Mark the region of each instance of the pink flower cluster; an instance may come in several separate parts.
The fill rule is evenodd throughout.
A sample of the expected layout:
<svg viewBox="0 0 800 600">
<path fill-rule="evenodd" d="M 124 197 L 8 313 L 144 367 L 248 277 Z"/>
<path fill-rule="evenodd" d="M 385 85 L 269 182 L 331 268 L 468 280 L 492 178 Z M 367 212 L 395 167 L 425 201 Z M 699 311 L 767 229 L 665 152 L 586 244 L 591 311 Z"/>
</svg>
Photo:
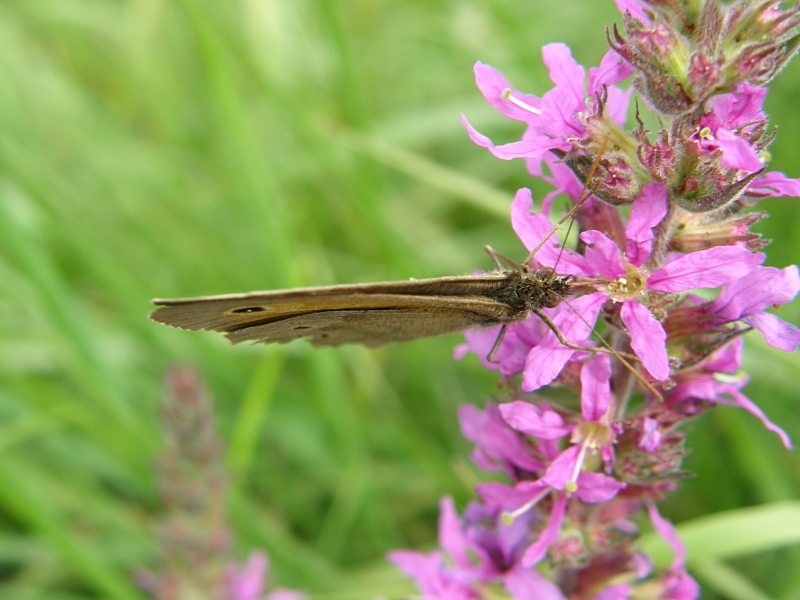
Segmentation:
<svg viewBox="0 0 800 600">
<path fill-rule="evenodd" d="M 624 600 L 635 597 L 693 600 L 700 590 L 686 570 L 685 553 L 671 524 L 659 515 L 655 503 L 675 487 L 685 450 L 681 424 L 720 403 L 750 411 L 790 449 L 790 438 L 741 392 L 748 378 L 740 373 L 743 334 L 756 329 L 770 346 L 792 352 L 800 345 L 800 330 L 767 310 L 792 301 L 800 290 L 798 267 L 764 267 L 766 242 L 748 228 L 765 214 L 745 212 L 765 197 L 800 197 L 800 181 L 763 169 L 770 137 L 762 107 L 767 83 L 792 52 L 800 8 L 782 11 L 774 4 L 707 2 L 702 16 L 681 12 L 680 4 L 643 0 L 620 0 L 627 38 L 616 28 L 609 35 L 610 51 L 588 75 L 562 43 L 544 46 L 543 58 L 555 86 L 541 97 L 516 91 L 499 71 L 480 63 L 475 66 L 476 83 L 488 102 L 507 117 L 527 124 L 521 140 L 497 145 L 462 119 L 471 139 L 501 159 L 525 158 L 529 172 L 555 186 L 535 213 L 531 191 L 519 189 L 511 207 L 511 227 L 529 251 L 538 248 L 530 268 L 547 268 L 572 277 L 576 294 L 545 313 L 573 347 L 566 347 L 538 316 L 506 327 L 492 355 L 501 327 L 466 332 L 466 343 L 455 350 L 457 359 L 472 351 L 488 369 L 500 372 L 510 397 L 498 405 L 460 408 L 461 431 L 476 445 L 472 460 L 483 469 L 504 473 L 508 480 L 478 485 L 480 500 L 469 505 L 460 519 L 450 498 L 442 500 L 438 552 L 394 551 L 389 558 L 416 582 L 424 597 L 451 600 L 489 598 L 498 588 L 518 600 Z M 639 531 L 634 519 L 645 509 L 655 530 L 675 549 L 671 567 L 659 570 L 635 547 Z M 548 216 L 555 198 L 564 194 L 579 207 L 576 218 L 580 230 L 575 250 L 560 246 Z M 625 130 L 631 93 L 635 88 L 665 127 L 653 136 L 636 113 L 637 128 Z M 577 411 L 533 393 L 553 385 L 575 394 Z M 634 88 L 623 90 L 615 85 L 632 75 Z M 596 336 L 618 355 L 602 354 Z M 637 393 L 643 397 L 634 409 L 629 401 Z"/>
</svg>

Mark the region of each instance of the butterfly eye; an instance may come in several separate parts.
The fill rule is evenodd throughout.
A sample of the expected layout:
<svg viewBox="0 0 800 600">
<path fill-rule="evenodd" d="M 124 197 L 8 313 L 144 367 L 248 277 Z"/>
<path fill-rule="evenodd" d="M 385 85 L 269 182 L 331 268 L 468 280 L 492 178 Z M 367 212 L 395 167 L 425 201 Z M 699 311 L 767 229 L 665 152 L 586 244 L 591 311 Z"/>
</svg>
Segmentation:
<svg viewBox="0 0 800 600">
<path fill-rule="evenodd" d="M 547 279 L 545 280 L 553 279 L 555 275 L 555 271 L 552 268 L 544 267 L 537 270 L 537 275 L 542 279 Z"/>
<path fill-rule="evenodd" d="M 544 302 L 544 306 L 548 308 L 554 308 L 559 305 L 561 301 L 561 297 L 557 294 L 553 292 L 550 292 L 545 295 Z"/>
</svg>

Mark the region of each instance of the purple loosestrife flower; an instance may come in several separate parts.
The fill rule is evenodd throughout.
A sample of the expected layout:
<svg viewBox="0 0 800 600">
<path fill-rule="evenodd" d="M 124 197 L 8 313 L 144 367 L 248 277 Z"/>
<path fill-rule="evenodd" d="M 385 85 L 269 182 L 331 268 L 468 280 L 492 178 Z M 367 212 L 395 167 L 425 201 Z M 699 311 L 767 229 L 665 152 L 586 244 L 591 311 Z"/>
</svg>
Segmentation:
<svg viewBox="0 0 800 600">
<path fill-rule="evenodd" d="M 504 115 L 529 125 L 520 141 L 498 146 L 474 129 L 462 114 L 462 120 L 472 142 L 489 149 L 495 156 L 503 159 L 524 158 L 531 162 L 547 154 L 566 156 L 568 165 L 583 175 L 606 138 L 613 140 L 614 149 L 606 152 L 606 159 L 600 169 L 603 177 L 596 192 L 616 203 L 628 202 L 649 179 L 643 169 L 629 158 L 635 155 L 636 141 L 619 127 L 626 121 L 630 92 L 623 91 L 614 85 L 630 76 L 632 68 L 613 52 L 607 53 L 599 67 L 590 69 L 587 86 L 585 69 L 574 61 L 568 48 L 562 44 L 551 44 L 543 47 L 543 58 L 555 86 L 540 98 L 515 91 L 501 73 L 479 62 L 475 67 L 476 82 L 487 101 Z"/>
<path fill-rule="evenodd" d="M 450 499 L 442 503 L 439 553 L 394 552 L 391 557 L 431 599 L 547 598 L 572 600 L 695 599 L 700 589 L 686 570 L 686 555 L 673 526 L 659 515 L 655 504 L 676 488 L 686 450 L 682 424 L 721 403 L 751 412 L 790 449 L 790 439 L 742 390 L 749 378 L 740 371 L 743 334 L 755 328 L 773 348 L 794 352 L 800 345 L 800 329 L 767 311 L 792 301 L 800 291 L 798 267 L 764 267 L 766 240 L 749 228 L 767 213 L 747 211 L 766 197 L 800 197 L 800 180 L 764 169 L 772 139 L 763 107 L 767 84 L 800 45 L 800 5 L 783 11 L 774 3 L 705 1 L 701 12 L 689 3 L 648 0 L 616 0 L 624 16 L 624 34 L 616 27 L 607 33 L 611 50 L 588 76 L 563 44 L 547 45 L 542 54 L 555 86 L 540 97 L 515 91 L 500 72 L 479 62 L 475 67 L 476 83 L 487 101 L 504 115 L 527 125 L 521 140 L 498 146 L 462 118 L 470 139 L 502 159 L 524 158 L 529 173 L 553 185 L 535 214 L 530 190 L 518 190 L 510 210 L 513 230 L 532 255 L 523 269 L 550 269 L 572 277 L 573 295 L 554 308 L 542 309 L 571 347 L 567 347 L 538 315 L 508 325 L 496 349 L 500 326 L 469 331 L 455 358 L 474 352 L 486 368 L 500 372 L 508 397 L 484 408 L 460 407 L 462 433 L 477 445 L 471 456 L 477 465 L 507 478 L 477 485 L 481 502 L 471 504 L 460 519 Z M 656 531 L 672 546 L 676 557 L 668 569 L 657 569 L 636 547 L 638 533 L 635 518 L 646 510 Z M 564 195 L 575 205 L 579 241 L 573 248 L 561 247 L 549 216 L 557 197 Z M 651 136 L 637 110 L 635 130 L 625 131 L 630 92 L 615 86 L 633 73 L 633 86 L 662 129 Z M 691 292 L 702 288 L 719 290 L 701 295 Z M 643 390 L 640 402 L 629 401 Z M 546 387 L 562 388 L 556 396 Z"/>
<path fill-rule="evenodd" d="M 160 520 L 160 562 L 158 573 L 141 572 L 137 574 L 137 582 L 141 588 L 159 600 L 195 600 L 201 589 L 208 600 L 307 600 L 307 595 L 293 590 L 275 590 L 265 595 L 264 590 L 269 563 L 267 555 L 260 551 L 252 551 L 244 565 L 236 565 L 231 560 L 232 534 L 225 520 L 227 488 L 227 478 L 221 461 L 222 446 L 216 432 L 213 409 L 204 385 L 198 374 L 194 370 L 174 367 L 167 373 L 162 419 L 166 446 L 159 467 L 161 501 L 168 514 Z"/>
<path fill-rule="evenodd" d="M 767 429 L 777 434 L 787 449 L 792 449 L 791 441 L 783 429 L 771 422 L 759 407 L 739 391 L 749 382 L 749 377 L 737 373 L 740 367 L 743 343 L 739 337 L 728 346 L 719 350 L 698 366 L 682 372 L 676 379 L 678 384 L 665 396 L 665 402 L 670 406 L 697 400 L 709 402 L 713 405 L 720 404 L 734 406 L 744 409 L 758 418 Z"/>
<path fill-rule="evenodd" d="M 439 542 L 445 553 L 435 552 L 427 554 L 409 551 L 392 551 L 388 559 L 416 581 L 421 593 L 445 600 L 467 600 L 484 597 L 481 592 L 488 585 L 501 585 L 516 598 L 522 600 L 566 600 L 557 586 L 534 570 L 524 568 L 519 561 L 525 545 L 530 525 L 529 519 L 521 518 L 507 524 L 498 521 L 486 507 L 478 503 L 472 503 L 465 512 L 465 520 L 458 518 L 452 498 L 444 498 L 441 503 L 439 526 Z"/>
</svg>

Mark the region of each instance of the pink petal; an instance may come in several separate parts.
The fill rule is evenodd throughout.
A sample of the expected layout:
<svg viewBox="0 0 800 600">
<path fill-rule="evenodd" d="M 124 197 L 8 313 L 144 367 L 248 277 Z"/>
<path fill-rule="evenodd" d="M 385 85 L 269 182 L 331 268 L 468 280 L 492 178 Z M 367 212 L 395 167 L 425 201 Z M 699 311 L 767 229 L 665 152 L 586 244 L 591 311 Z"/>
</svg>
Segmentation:
<svg viewBox="0 0 800 600">
<path fill-rule="evenodd" d="M 536 109 L 540 109 L 540 99 L 535 96 L 521 93 L 513 89 L 501 72 L 478 61 L 474 67 L 475 78 L 477 86 L 489 104 L 495 108 L 506 117 L 527 123 L 538 124 L 541 119 L 540 115 L 525 109 L 502 97 L 505 90 L 511 89 L 515 98 Z"/>
<path fill-rule="evenodd" d="M 652 228 L 659 224 L 666 214 L 667 210 L 667 190 L 664 184 L 652 183 L 645 186 L 642 191 L 642 195 L 632 204 L 631 211 L 625 234 L 627 242 L 626 253 L 628 261 L 635 266 L 640 267 L 650 255 L 651 245 L 654 236 Z"/>
<path fill-rule="evenodd" d="M 615 0 L 616 7 L 623 15 L 627 12 L 630 12 L 633 17 L 645 24 L 651 23 L 647 17 L 641 0 Z"/>
<path fill-rule="evenodd" d="M 462 567 L 471 566 L 469 555 L 470 546 L 462 530 L 462 526 L 461 521 L 456 512 L 454 502 L 451 497 L 447 496 L 441 499 L 440 504 L 440 514 L 438 527 L 439 535 L 438 533 L 440 547 L 446 551 L 457 565 Z"/>
<path fill-rule="evenodd" d="M 611 374 L 610 360 L 608 354 L 596 354 L 593 358 L 584 364 L 581 370 L 581 409 L 584 420 L 588 421 L 599 422 L 606 416 L 611 402 L 610 382 Z"/>
<path fill-rule="evenodd" d="M 476 491 L 491 510 L 513 511 L 533 501 L 550 487 L 543 482 L 523 481 L 512 487 L 496 482 L 481 483 L 476 486 Z"/>
<path fill-rule="evenodd" d="M 777 172 L 770 172 L 756 178 L 748 187 L 746 191 L 748 195 L 779 197 L 800 197 L 800 179 L 791 179 L 786 177 L 783 173 Z"/>
<path fill-rule="evenodd" d="M 758 313 L 773 305 L 785 304 L 793 300 L 800 290 L 800 277 L 796 266 L 792 265 L 781 270 L 771 267 L 757 267 L 753 269 L 745 276 L 725 284 L 717 297 L 709 308 L 710 312 L 728 320 L 735 320 L 747 315 Z"/>
<path fill-rule="evenodd" d="M 635 68 L 620 56 L 614 50 L 609 50 L 604 56 L 600 63 L 599 67 L 590 69 L 589 84 L 589 88 L 591 95 L 595 94 L 601 85 L 611 86 L 620 82 L 626 79 L 635 72 Z"/>
<path fill-rule="evenodd" d="M 516 192 L 511 209 L 511 223 L 514 231 L 528 251 L 532 251 L 550 232 L 553 226 L 549 218 L 544 213 L 533 213 L 533 202 L 531 190 L 522 187 Z M 536 257 L 538 262 L 543 265 L 553 267 L 558 256 L 558 238 L 554 234 L 537 253 Z"/>
<path fill-rule="evenodd" d="M 502 404 L 498 407 L 505 421 L 513 428 L 525 434 L 544 439 L 558 439 L 569 433 L 573 427 L 565 427 L 563 420 L 556 412 L 548 409 L 541 410 L 531 403 L 520 401 L 515 401 L 510 403 Z"/>
<path fill-rule="evenodd" d="M 492 370 L 500 370 L 500 365 L 496 362 L 490 362 L 486 358 L 492 350 L 501 329 L 502 325 L 498 325 L 487 328 L 475 328 L 467 330 L 465 334 L 466 343 L 456 347 L 453 352 L 454 360 L 460 360 L 465 356 L 467 352 L 472 352 L 477 356 L 485 368 Z"/>
<path fill-rule="evenodd" d="M 740 246 L 719 246 L 709 249 L 691 253 L 675 260 L 654 272 L 648 279 L 647 285 L 650 289 L 667 292 L 680 292 L 705 287 L 712 288 L 746 275 L 765 260 L 764 254 L 755 254 Z"/>
<path fill-rule="evenodd" d="M 800 344 L 800 329 L 793 325 L 784 321 L 772 314 L 764 312 L 742 318 L 742 321 L 762 333 L 766 341 L 771 346 L 789 352 L 794 352 Z"/>
<path fill-rule="evenodd" d="M 577 104 L 582 105 L 585 97 L 584 88 L 585 69 L 577 63 L 572 56 L 569 47 L 561 43 L 546 44 L 542 49 L 543 61 L 548 68 L 551 81 L 558 87 L 569 91 Z"/>
<path fill-rule="evenodd" d="M 503 576 L 503 584 L 506 590 L 510 593 L 514 600 L 567 600 L 563 593 L 557 585 L 543 576 L 534 569 L 526 569 L 517 564 L 510 572 Z"/>
<path fill-rule="evenodd" d="M 543 94 L 542 103 L 542 114 L 541 125 L 543 132 L 552 138 L 559 140 L 564 137 L 569 136 L 581 135 L 586 131 L 577 114 L 586 109 L 582 102 L 577 102 L 573 99 L 571 91 L 557 87 Z"/>
<path fill-rule="evenodd" d="M 239 569 L 233 569 L 229 571 L 227 585 L 228 590 L 231 596 L 235 600 L 257 600 L 262 591 L 266 574 L 268 567 L 268 557 L 264 552 L 258 551 L 252 551 L 245 564 Z"/>
<path fill-rule="evenodd" d="M 563 521 L 565 513 L 567 501 L 567 497 L 563 494 L 553 505 L 550 520 L 535 543 L 528 547 L 520 561 L 523 567 L 529 568 L 541 561 L 546 554 L 548 548 L 558 537 Z"/>
<path fill-rule="evenodd" d="M 718 350 L 702 363 L 704 370 L 715 373 L 717 372 L 733 374 L 741 368 L 744 340 L 740 337 L 735 339 L 729 344 Z"/>
<path fill-rule="evenodd" d="M 636 301 L 628 301 L 623 304 L 621 311 L 621 317 L 631 339 L 631 346 L 637 356 L 641 359 L 644 366 L 653 377 L 661 382 L 669 377 L 669 362 L 666 350 L 666 334 L 662 326 L 653 316 L 646 307 Z"/>
<path fill-rule="evenodd" d="M 436 581 L 438 578 L 439 572 L 442 567 L 442 558 L 440 553 L 435 551 L 428 554 L 414 551 L 402 550 L 395 550 L 387 553 L 387 559 L 394 564 L 402 572 L 416 581 L 422 593 L 429 593 L 436 592 Z"/>
<path fill-rule="evenodd" d="M 482 452 L 478 459 L 486 458 L 497 462 L 504 471 L 511 471 L 510 464 L 527 471 L 537 471 L 542 467 L 542 463 L 528 455 L 527 446 L 520 437 L 506 423 L 496 406 L 487 403 L 486 410 L 482 411 L 471 405 L 463 405 L 458 408 L 458 416 L 463 435 L 478 446 Z M 499 465 L 494 465 L 495 470 Z"/>
<path fill-rule="evenodd" d="M 772 423 L 758 406 L 740 392 L 734 384 L 723 384 L 718 387 L 719 393 L 723 393 L 730 396 L 733 400 L 727 400 L 723 398 L 718 398 L 719 403 L 738 407 L 742 408 L 757 417 L 767 429 L 777 434 L 786 448 L 791 450 L 793 447 L 790 438 L 783 429 Z"/>
<path fill-rule="evenodd" d="M 608 587 L 594 595 L 591 600 L 626 600 L 630 597 L 631 591 L 631 585 L 626 583 L 613 585 Z"/>
<path fill-rule="evenodd" d="M 683 568 L 667 574 L 662 583 L 662 588 L 659 592 L 659 598 L 666 600 L 695 600 L 700 597 L 700 588 L 698 583 Z"/>
<path fill-rule="evenodd" d="M 590 230 L 581 233 L 580 238 L 587 246 L 584 253 L 585 259 L 594 274 L 613 280 L 617 279 L 626 275 L 627 271 L 621 260 L 621 253 L 619 247 L 603 233 L 595 230 Z"/>
<path fill-rule="evenodd" d="M 553 226 L 549 218 L 543 213 L 531 213 L 533 206 L 532 194 L 528 188 L 521 188 L 516 194 L 512 203 L 511 216 L 511 223 L 513 229 L 528 251 L 533 251 L 546 236 L 551 233 Z M 558 234 L 554 233 L 548 240 L 536 253 L 535 259 L 538 264 L 552 268 L 558 268 L 559 274 L 585 275 L 589 273 L 589 268 L 584 258 L 578 253 L 566 248 L 562 249 L 559 245 Z"/>
<path fill-rule="evenodd" d="M 612 477 L 596 472 L 584 472 L 580 472 L 577 482 L 578 487 L 575 494 L 582 501 L 588 503 L 596 503 L 607 502 L 616 496 L 620 490 L 626 487 L 625 483 L 617 481 Z"/>
<path fill-rule="evenodd" d="M 645 418 L 643 422 L 643 428 L 642 435 L 637 446 L 641 449 L 647 452 L 654 452 L 660 447 L 663 437 L 658 427 L 658 422 L 650 418 Z"/>
<path fill-rule="evenodd" d="M 611 86 L 608 90 L 607 102 L 605 106 L 604 116 L 608 118 L 621 127 L 624 127 L 628 120 L 628 110 L 630 102 L 630 98 L 634 90 L 633 86 L 626 90 L 622 90 L 615 86 Z"/>
<path fill-rule="evenodd" d="M 574 473 L 581 448 L 577 443 L 562 452 L 550 465 L 541 481 L 558 490 L 563 490 L 567 482 L 571 481 Z"/>
<path fill-rule="evenodd" d="M 654 503 L 649 502 L 647 506 L 649 517 L 656 531 L 672 548 L 674 555 L 674 559 L 670 569 L 680 569 L 684 568 L 686 559 L 686 551 L 674 527 L 671 522 L 661 517 Z"/>
<path fill-rule="evenodd" d="M 481 134 L 471 126 L 465 116 L 462 113 L 461 118 L 470 139 L 479 146 L 489 149 L 495 156 L 504 160 L 510 160 L 516 158 L 527 158 L 540 156 L 545 152 L 551 149 L 560 147 L 565 144 L 559 140 L 554 140 L 546 136 L 539 136 L 535 138 L 507 144 L 496 147 L 488 137 Z"/>
<path fill-rule="evenodd" d="M 575 351 L 562 345 L 553 332 L 548 331 L 540 344 L 533 348 L 528 354 L 523 372 L 522 387 L 523 391 L 529 392 L 549 384 L 556 378 Z M 554 323 L 569 342 L 578 345 L 584 343 L 591 332 L 600 310 L 606 299 L 604 294 L 596 293 L 582 296 L 571 302 L 569 307 L 559 307 L 557 315 L 553 319 Z M 573 309 L 583 318 L 579 318 L 571 312 Z"/>
<path fill-rule="evenodd" d="M 722 121 L 729 130 L 764 118 L 762 107 L 768 91 L 768 88 L 739 84 L 735 93 L 722 94 L 712 97 L 708 103 L 711 109 Z"/>
<path fill-rule="evenodd" d="M 265 596 L 264 600 L 309 600 L 309 596 L 305 593 L 294 590 L 286 589 L 276 589 Z"/>
<path fill-rule="evenodd" d="M 724 168 L 740 169 L 749 172 L 754 172 L 762 170 L 764 166 L 754 148 L 744 139 L 724 128 L 718 128 L 714 135 L 717 142 L 722 151 L 722 159 L 719 165 Z"/>
</svg>

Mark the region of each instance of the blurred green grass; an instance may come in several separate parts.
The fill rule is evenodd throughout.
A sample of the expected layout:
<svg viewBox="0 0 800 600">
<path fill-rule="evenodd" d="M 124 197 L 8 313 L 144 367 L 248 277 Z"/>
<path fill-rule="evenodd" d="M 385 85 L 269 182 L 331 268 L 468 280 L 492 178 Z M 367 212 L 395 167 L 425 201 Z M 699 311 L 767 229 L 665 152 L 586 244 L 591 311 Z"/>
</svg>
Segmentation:
<svg viewBox="0 0 800 600">
<path fill-rule="evenodd" d="M 171 331 L 146 320 L 149 299 L 284 287 L 458 274 L 489 266 L 481 247 L 487 243 L 512 256 L 522 255 L 504 213 L 516 188 L 529 185 L 539 198 L 545 188 L 528 178 L 522 162 L 500 162 L 468 141 L 457 116 L 463 110 L 481 130 L 508 141 L 520 132 L 486 107 L 474 86 L 471 67 L 477 59 L 502 69 L 518 88 L 540 94 L 549 87 L 538 48 L 555 40 L 570 44 L 578 61 L 593 66 L 605 51 L 603 26 L 616 18 L 612 1 L 574 0 L 557 4 L 535 0 L 347 2 L 271 0 L 0 0 L 0 597 L 17 599 L 142 598 L 131 583 L 131 572 L 156 560 L 151 522 L 158 512 L 153 466 L 160 446 L 158 415 L 164 369 L 174 361 L 197 364 L 212 391 L 233 477 L 232 515 L 242 552 L 257 545 L 270 552 L 276 583 L 312 590 L 321 598 L 356 598 L 411 590 L 382 559 L 388 549 L 433 545 L 439 496 L 450 493 L 463 505 L 479 475 L 468 461 L 469 446 L 458 432 L 454 409 L 462 402 L 481 403 L 495 391 L 495 378 L 470 358 L 456 364 L 450 359 L 456 336 L 369 351 L 359 347 L 313 350 L 301 342 L 285 347 L 231 347 L 217 335 Z M 663 512 L 677 521 L 728 509 L 800 497 L 800 460 L 749 416 L 724 407 L 691 424 L 689 468 L 699 476 L 685 482 Z M 746 360 L 754 379 L 746 392 L 799 441 L 800 411 L 796 393 L 800 362 L 751 340 Z M 766 106 L 781 132 L 772 149 L 774 168 L 799 177 L 800 65 L 796 60 L 776 81 Z M 800 549 L 762 553 L 736 565 L 774 598 L 800 599 Z M 767 249 L 773 266 L 798 262 L 798 201 L 784 198 L 762 204 L 775 215 L 758 227 L 775 242 Z M 782 308 L 782 317 L 799 322 L 798 304 Z"/>
</svg>

